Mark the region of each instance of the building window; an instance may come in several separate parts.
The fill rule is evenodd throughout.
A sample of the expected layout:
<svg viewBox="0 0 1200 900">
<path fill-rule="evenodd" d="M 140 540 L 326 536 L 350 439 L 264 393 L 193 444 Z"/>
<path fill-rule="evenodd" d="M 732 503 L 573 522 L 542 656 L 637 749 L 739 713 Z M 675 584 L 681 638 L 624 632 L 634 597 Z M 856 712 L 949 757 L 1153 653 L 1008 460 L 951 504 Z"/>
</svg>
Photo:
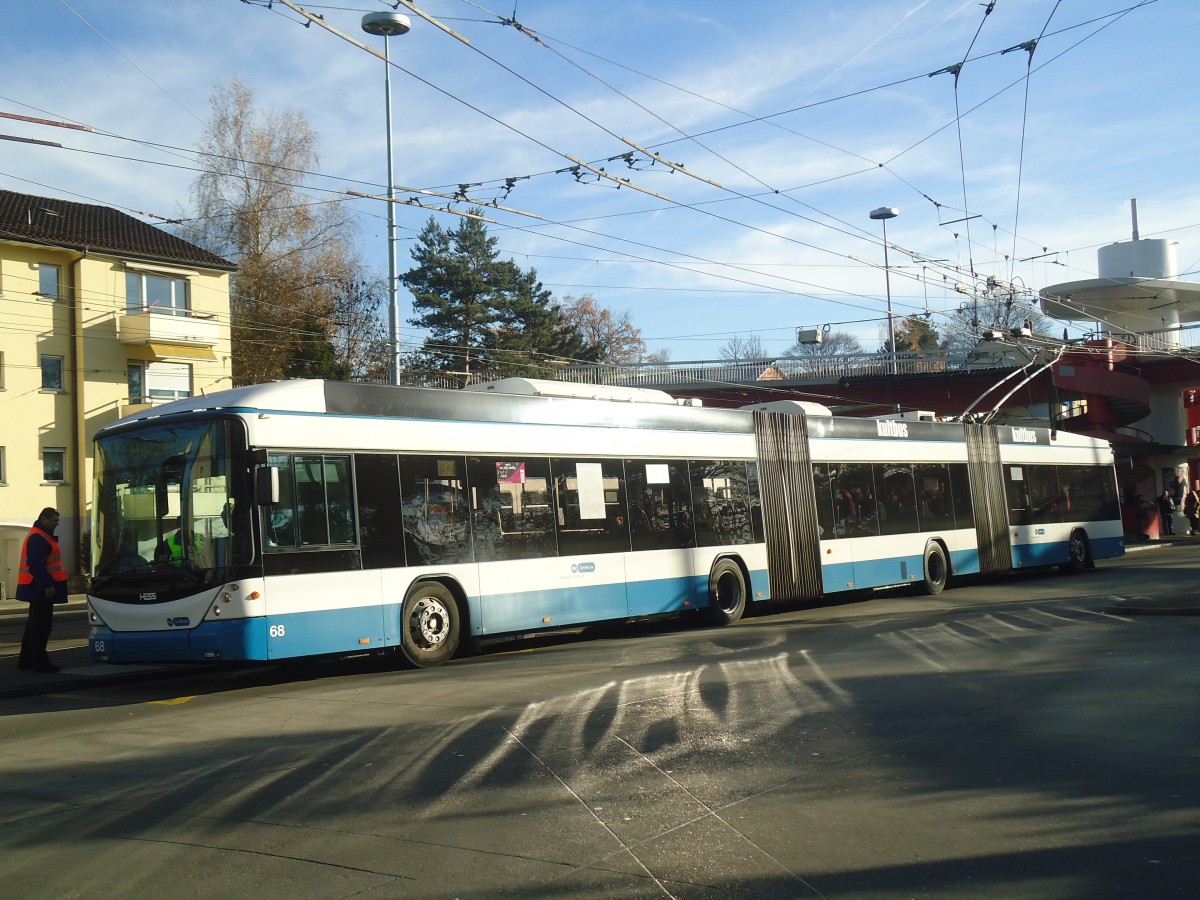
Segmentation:
<svg viewBox="0 0 1200 900">
<path fill-rule="evenodd" d="M 144 312 L 174 315 L 188 315 L 190 310 L 188 284 L 187 279 L 132 271 L 126 273 L 126 310 L 129 315 Z"/>
<path fill-rule="evenodd" d="M 147 403 L 160 404 L 192 396 L 192 367 L 188 364 L 165 362 L 152 362 L 148 363 L 127 363 L 127 373 L 128 403 Z"/>
<path fill-rule="evenodd" d="M 44 448 L 42 453 L 43 471 L 43 483 L 65 483 L 65 464 L 66 452 L 65 448 Z"/>
<path fill-rule="evenodd" d="M 40 357 L 41 377 L 41 390 L 59 392 L 64 391 L 63 382 L 63 357 L 44 355 Z"/>
<path fill-rule="evenodd" d="M 3 446 L 0 446 L 0 485 L 4 485 L 6 482 L 5 449 Z"/>
<path fill-rule="evenodd" d="M 3 351 L 0 351 L 0 391 L 5 390 L 5 360 Z"/>
<path fill-rule="evenodd" d="M 145 387 L 145 370 L 144 365 L 140 364 L 128 364 L 127 369 L 128 402 L 134 404 L 147 403 Z"/>
<path fill-rule="evenodd" d="M 59 266 L 44 264 L 39 264 L 39 288 L 36 294 L 45 299 L 55 300 L 60 299 L 61 271 Z"/>
</svg>

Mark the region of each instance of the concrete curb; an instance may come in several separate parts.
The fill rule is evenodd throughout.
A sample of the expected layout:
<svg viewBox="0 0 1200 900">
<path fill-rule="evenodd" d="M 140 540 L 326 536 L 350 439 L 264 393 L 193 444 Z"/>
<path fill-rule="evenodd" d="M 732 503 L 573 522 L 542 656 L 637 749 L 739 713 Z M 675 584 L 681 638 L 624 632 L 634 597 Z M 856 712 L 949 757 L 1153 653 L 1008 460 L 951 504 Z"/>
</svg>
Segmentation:
<svg viewBox="0 0 1200 900">
<path fill-rule="evenodd" d="M 1200 607 L 1194 608 L 1177 607 L 1169 608 L 1139 607 L 1128 607 L 1110 606 L 1103 609 L 1103 613 L 1111 615 L 1132 616 L 1138 615 L 1151 616 L 1193 616 L 1200 615 Z"/>
</svg>

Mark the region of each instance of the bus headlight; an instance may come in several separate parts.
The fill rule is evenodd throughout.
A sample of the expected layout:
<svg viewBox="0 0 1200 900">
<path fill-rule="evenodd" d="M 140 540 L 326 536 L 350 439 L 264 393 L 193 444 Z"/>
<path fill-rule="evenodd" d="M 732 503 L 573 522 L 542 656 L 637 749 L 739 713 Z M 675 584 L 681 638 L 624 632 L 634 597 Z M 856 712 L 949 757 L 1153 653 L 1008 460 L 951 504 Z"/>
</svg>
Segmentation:
<svg viewBox="0 0 1200 900">
<path fill-rule="evenodd" d="M 93 607 L 89 603 L 88 608 L 88 621 L 91 626 L 106 626 L 106 624 Z"/>
</svg>

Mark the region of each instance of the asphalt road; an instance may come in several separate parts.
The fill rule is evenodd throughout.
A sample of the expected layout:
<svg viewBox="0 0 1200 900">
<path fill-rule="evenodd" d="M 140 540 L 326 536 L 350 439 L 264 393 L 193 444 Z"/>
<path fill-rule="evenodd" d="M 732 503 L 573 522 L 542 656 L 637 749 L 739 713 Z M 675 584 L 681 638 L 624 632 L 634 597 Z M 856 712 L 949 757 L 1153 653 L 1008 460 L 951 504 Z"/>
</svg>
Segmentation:
<svg viewBox="0 0 1200 900">
<path fill-rule="evenodd" d="M 1177 546 L 1108 563 L 1081 577 L 1024 574 L 927 597 L 897 592 L 826 608 L 781 610 L 719 631 L 657 624 L 519 642 L 431 671 L 398 670 L 382 660 L 363 659 L 152 674 L 0 701 L 0 886 L 11 897 L 496 897 L 860 898 L 947 897 L 1156 898 L 1200 896 L 1200 672 L 1195 663 L 1200 616 L 1112 615 L 1106 608 L 1183 608 L 1200 596 L 1200 568 L 1193 547 Z"/>
</svg>

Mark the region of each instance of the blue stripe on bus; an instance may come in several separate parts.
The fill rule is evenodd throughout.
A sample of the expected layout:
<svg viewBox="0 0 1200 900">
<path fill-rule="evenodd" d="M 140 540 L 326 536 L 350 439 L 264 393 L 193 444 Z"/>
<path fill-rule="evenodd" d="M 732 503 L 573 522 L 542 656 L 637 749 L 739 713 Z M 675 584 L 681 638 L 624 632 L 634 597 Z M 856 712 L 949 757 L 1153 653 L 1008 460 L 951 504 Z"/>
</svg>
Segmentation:
<svg viewBox="0 0 1200 900">
<path fill-rule="evenodd" d="M 878 587 L 923 582 L 923 554 L 918 554 L 872 559 L 864 559 L 851 562 L 827 564 L 822 568 L 823 588 L 827 594 L 850 590 L 863 590 Z M 951 574 L 958 575 L 974 574 L 979 572 L 979 553 L 975 547 L 950 553 Z"/>
<path fill-rule="evenodd" d="M 923 553 L 902 556 L 878 559 L 854 560 L 854 570 L 856 587 L 863 588 L 890 585 L 898 585 L 923 581 Z"/>
<path fill-rule="evenodd" d="M 205 621 L 195 628 L 175 631 L 114 632 L 106 626 L 93 627 L 89 636 L 89 644 L 94 659 L 99 662 L 117 663 L 132 662 L 162 662 L 217 659 L 254 660 L 267 660 L 267 625 L 263 618 Z"/>
<path fill-rule="evenodd" d="M 1015 544 L 1012 549 L 1014 568 L 1021 568 L 1054 565 L 1065 563 L 1068 559 L 1069 545 L 1067 541 L 1053 541 L 1049 542 Z M 1105 559 L 1116 558 L 1124 555 L 1124 536 L 1088 537 L 1092 559 Z"/>
<path fill-rule="evenodd" d="M 267 637 L 267 656 L 272 659 L 316 654 L 360 651 L 378 648 L 395 642 L 386 640 L 385 621 L 399 623 L 399 603 L 345 608 L 335 608 L 311 612 L 267 615 L 264 620 Z"/>
<path fill-rule="evenodd" d="M 488 594 L 482 597 L 479 604 L 482 617 L 482 633 L 491 635 L 604 620 L 624 618 L 627 614 L 626 584 L 622 582 L 613 584 L 587 585 L 574 585 L 566 589 Z"/>
<path fill-rule="evenodd" d="M 851 561 L 843 563 L 827 563 L 821 566 L 823 592 L 827 594 L 854 589 L 855 579 L 854 565 Z"/>
<path fill-rule="evenodd" d="M 975 546 L 967 549 L 951 552 L 950 557 L 951 571 L 953 575 L 961 575 L 976 574 L 980 572 L 980 560 L 979 551 Z"/>
</svg>

